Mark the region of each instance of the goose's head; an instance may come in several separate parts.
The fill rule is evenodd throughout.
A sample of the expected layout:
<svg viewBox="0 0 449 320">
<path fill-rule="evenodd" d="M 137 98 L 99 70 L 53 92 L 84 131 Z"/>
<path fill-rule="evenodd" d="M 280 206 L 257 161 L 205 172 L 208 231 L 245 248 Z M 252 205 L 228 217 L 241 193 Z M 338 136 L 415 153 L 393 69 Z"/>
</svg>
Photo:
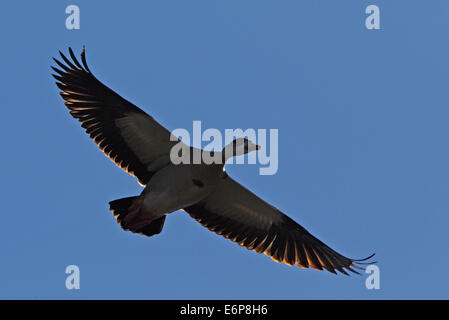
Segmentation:
<svg viewBox="0 0 449 320">
<path fill-rule="evenodd" d="M 261 148 L 260 146 L 255 144 L 251 141 L 245 138 L 237 138 L 230 143 L 224 148 L 223 152 L 226 160 L 232 157 L 239 156 L 258 150 Z"/>
</svg>

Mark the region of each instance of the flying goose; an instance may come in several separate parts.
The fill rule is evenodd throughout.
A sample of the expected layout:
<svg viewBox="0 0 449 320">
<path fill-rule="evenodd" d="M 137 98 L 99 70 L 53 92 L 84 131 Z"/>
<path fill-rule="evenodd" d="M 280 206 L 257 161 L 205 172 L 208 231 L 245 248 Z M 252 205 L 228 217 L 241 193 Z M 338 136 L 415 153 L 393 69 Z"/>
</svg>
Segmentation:
<svg viewBox="0 0 449 320">
<path fill-rule="evenodd" d="M 323 269 L 336 274 L 336 270 L 348 276 L 347 270 L 358 273 L 355 269 L 364 269 L 360 266 L 374 255 L 358 260 L 348 258 L 338 253 L 312 235 L 303 227 L 277 209 L 261 199 L 227 175 L 224 169 L 224 163 L 229 157 L 241 155 L 257 150 L 259 147 L 247 139 L 241 138 L 236 139 L 226 146 L 219 155 L 225 161 L 209 164 L 173 164 L 170 160 L 170 152 L 173 147 L 181 142 L 149 115 L 107 87 L 95 77 L 88 67 L 83 46 L 80 63 L 69 47 L 70 61 L 63 53 L 59 52 L 64 63 L 54 58 L 60 69 L 52 67 L 56 74 L 52 74 L 68 109 L 73 117 L 79 120 L 83 128 L 105 154 L 121 168 L 137 178 L 139 183 L 145 187 L 140 195 L 111 201 L 110 208 L 122 229 L 152 237 L 162 231 L 167 214 L 182 209 L 202 225 L 212 231 L 258 253 L 264 253 L 276 261 L 305 268 Z M 198 151 L 185 145 L 189 151 Z"/>
</svg>

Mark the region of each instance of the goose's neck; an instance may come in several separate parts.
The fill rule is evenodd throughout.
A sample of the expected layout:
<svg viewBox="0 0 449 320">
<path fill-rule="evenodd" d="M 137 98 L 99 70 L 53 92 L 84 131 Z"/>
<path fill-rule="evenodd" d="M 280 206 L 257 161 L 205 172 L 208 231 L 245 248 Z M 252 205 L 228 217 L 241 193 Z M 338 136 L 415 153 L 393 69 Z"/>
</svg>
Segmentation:
<svg viewBox="0 0 449 320">
<path fill-rule="evenodd" d="M 223 148 L 222 153 L 222 158 L 223 164 L 226 163 L 227 160 L 233 157 L 234 157 L 234 148 L 233 143 L 230 143 Z"/>
</svg>

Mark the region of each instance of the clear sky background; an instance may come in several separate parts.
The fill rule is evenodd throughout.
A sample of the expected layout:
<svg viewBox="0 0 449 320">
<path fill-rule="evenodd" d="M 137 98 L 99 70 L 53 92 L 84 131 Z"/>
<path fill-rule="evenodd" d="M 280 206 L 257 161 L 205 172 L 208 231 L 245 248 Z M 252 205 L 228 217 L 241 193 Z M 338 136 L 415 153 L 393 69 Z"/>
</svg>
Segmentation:
<svg viewBox="0 0 449 320">
<path fill-rule="evenodd" d="M 259 1 L 136 1 L 119 4 L 106 1 L 23 1 L 2 3 L 0 13 L 1 155 L 0 298 L 41 298 L 260 299 L 314 299 L 449 298 L 449 258 L 448 239 L 449 213 L 449 1 L 430 1 Z M 201 120 L 205 128 L 279 128 L 279 170 L 275 176 L 259 176 L 257 165 L 229 166 L 226 171 L 235 179 L 306 227 L 309 231 L 344 255 L 358 259 L 375 252 L 381 274 L 381 290 L 366 290 L 366 275 L 349 277 L 279 264 L 208 231 L 182 211 L 168 216 L 163 232 L 152 239 L 120 230 L 107 206 L 110 200 L 138 194 L 142 187 L 103 155 L 67 111 L 50 74 L 51 57 L 71 46 L 78 55 L 85 44 L 88 64 L 98 78 L 121 95 L 142 108 L 169 129 L 192 128 L 192 120 Z M 65 29 L 65 7 L 70 4 L 80 5 L 81 30 Z M 372 3 L 381 9 L 381 30 L 365 29 L 365 8 Z M 72 263 L 81 269 L 81 290 L 67 290 L 65 268 Z"/>
</svg>

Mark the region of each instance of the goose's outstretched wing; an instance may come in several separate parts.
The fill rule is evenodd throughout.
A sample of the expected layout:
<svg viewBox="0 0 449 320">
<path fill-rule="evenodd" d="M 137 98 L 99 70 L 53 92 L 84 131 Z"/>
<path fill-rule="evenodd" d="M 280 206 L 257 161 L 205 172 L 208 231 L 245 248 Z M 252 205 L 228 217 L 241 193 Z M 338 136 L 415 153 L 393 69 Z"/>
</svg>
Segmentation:
<svg viewBox="0 0 449 320">
<path fill-rule="evenodd" d="M 63 63 L 54 58 L 59 68 L 51 67 L 57 73 L 52 76 L 57 80 L 56 84 L 61 90 L 61 95 L 72 116 L 80 121 L 82 126 L 103 152 L 120 167 L 129 173 L 137 177 L 140 183 L 145 185 L 158 168 L 166 164 L 172 146 L 179 141 L 174 137 L 170 141 L 171 133 L 146 113 L 101 83 L 92 73 L 89 69 L 86 61 L 84 47 L 81 56 L 81 64 L 76 58 L 71 48 L 69 48 L 70 60 L 60 52 Z"/>
<path fill-rule="evenodd" d="M 205 199 L 198 203 L 184 209 L 191 216 L 201 224 L 210 230 L 231 240 L 251 250 L 270 256 L 276 261 L 305 268 L 311 267 L 320 270 L 325 269 L 335 274 L 336 270 L 347 275 L 345 269 L 357 273 L 353 268 L 361 268 L 356 264 L 367 264 L 361 261 L 369 260 L 373 255 L 364 259 L 356 260 L 348 258 L 338 253 L 316 238 L 300 225 L 277 209 L 267 203 L 229 177 L 225 177 L 220 183 L 215 191 Z"/>
</svg>

